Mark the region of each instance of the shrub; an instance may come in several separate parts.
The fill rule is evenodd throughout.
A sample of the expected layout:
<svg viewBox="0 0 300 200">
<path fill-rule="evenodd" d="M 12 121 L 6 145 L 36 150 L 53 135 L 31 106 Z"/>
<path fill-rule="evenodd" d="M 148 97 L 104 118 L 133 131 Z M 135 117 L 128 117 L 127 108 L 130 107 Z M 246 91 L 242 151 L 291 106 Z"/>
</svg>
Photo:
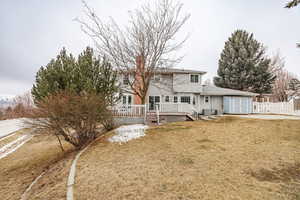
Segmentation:
<svg viewBox="0 0 300 200">
<path fill-rule="evenodd" d="M 68 91 L 62 91 L 46 97 L 37 104 L 37 108 L 34 110 L 29 123 L 35 128 L 40 130 L 44 133 L 49 133 L 56 136 L 61 144 L 60 137 L 61 136 L 68 142 L 75 146 L 78 150 L 83 147 L 96 138 L 99 132 L 97 128 L 101 124 L 106 128 L 113 127 L 113 125 L 107 122 L 112 122 L 112 117 L 111 113 L 108 109 L 107 101 L 104 101 L 105 97 L 94 93 L 86 93 L 78 94 Z"/>
</svg>

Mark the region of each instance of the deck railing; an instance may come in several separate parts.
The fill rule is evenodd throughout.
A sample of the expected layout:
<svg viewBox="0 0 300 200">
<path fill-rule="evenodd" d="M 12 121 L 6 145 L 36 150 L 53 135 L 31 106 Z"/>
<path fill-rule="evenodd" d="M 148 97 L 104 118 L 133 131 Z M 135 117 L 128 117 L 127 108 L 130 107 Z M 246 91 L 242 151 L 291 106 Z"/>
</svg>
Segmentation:
<svg viewBox="0 0 300 200">
<path fill-rule="evenodd" d="M 191 104 L 185 103 L 158 103 L 160 104 L 155 104 L 155 106 L 147 106 L 147 110 L 151 112 L 152 110 L 152 112 L 156 111 L 157 107 L 158 107 L 159 112 L 164 113 L 193 113 L 194 109 L 194 108 Z"/>
<path fill-rule="evenodd" d="M 117 105 L 112 108 L 112 112 L 114 116 L 121 117 L 144 117 L 146 113 L 146 105 Z"/>
</svg>

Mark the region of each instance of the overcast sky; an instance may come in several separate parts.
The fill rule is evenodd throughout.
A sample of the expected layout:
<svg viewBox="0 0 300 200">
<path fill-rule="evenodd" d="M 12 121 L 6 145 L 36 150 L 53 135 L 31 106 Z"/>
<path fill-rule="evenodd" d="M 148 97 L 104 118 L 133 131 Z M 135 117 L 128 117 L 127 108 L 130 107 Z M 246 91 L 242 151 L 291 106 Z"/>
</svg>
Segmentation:
<svg viewBox="0 0 300 200">
<path fill-rule="evenodd" d="M 218 67 L 218 59 L 226 41 L 233 31 L 237 29 L 244 29 L 255 34 L 256 39 L 268 47 L 268 54 L 271 55 L 279 49 L 286 62 L 286 69 L 300 76 L 300 49 L 297 49 L 295 43 L 300 41 L 300 6 L 293 9 L 284 9 L 285 0 L 219 0 L 215 1 L 209 0 L 181 0 L 184 4 L 184 12 L 191 13 L 191 18 L 183 28 L 178 38 L 182 37 L 188 32 L 191 36 L 180 53 L 185 55 L 184 60 L 177 66 L 181 68 L 203 70 L 209 72 L 204 79 L 211 78 L 215 75 Z M 37 71 L 41 66 L 45 65 L 58 54 L 62 47 L 66 47 L 68 51 L 76 55 L 88 45 L 93 46 L 92 40 L 80 30 L 80 25 L 72 20 L 77 17 L 83 18 L 84 16 L 81 0 L 53 0 L 49 1 L 33 0 L 2 0 L 0 7 L 0 95 L 14 95 L 23 93 L 31 89 Z M 128 11 L 136 8 L 143 2 L 152 0 L 87 0 L 88 4 L 95 9 L 98 16 L 105 20 L 111 15 L 119 24 L 126 24 L 128 17 Z"/>
</svg>

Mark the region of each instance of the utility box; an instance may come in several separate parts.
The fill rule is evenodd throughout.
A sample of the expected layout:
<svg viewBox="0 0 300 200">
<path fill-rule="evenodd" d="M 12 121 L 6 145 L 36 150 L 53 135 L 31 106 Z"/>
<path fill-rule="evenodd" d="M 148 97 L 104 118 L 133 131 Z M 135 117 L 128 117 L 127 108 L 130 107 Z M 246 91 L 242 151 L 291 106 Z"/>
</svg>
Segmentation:
<svg viewBox="0 0 300 200">
<path fill-rule="evenodd" d="M 217 110 L 213 109 L 203 109 L 203 115 L 205 116 L 216 115 L 217 114 Z"/>
</svg>

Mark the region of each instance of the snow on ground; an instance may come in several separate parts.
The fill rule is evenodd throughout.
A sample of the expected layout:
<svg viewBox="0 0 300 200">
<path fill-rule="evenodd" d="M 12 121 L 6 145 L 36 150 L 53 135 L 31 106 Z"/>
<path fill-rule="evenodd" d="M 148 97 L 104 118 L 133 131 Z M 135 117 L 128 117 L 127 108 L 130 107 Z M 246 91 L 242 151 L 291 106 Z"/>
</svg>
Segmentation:
<svg viewBox="0 0 300 200">
<path fill-rule="evenodd" d="M 21 129 L 25 128 L 23 122 L 24 119 L 14 119 L 10 120 L 0 120 L 0 139 L 12 133 Z"/>
<path fill-rule="evenodd" d="M 130 141 L 130 140 L 145 136 L 145 130 L 149 127 L 141 124 L 136 124 L 138 125 L 134 125 L 122 126 L 120 127 L 115 130 L 116 134 L 110 138 L 109 139 L 110 142 L 120 142 L 118 143 L 126 142 Z"/>
<path fill-rule="evenodd" d="M 21 136 L 15 140 L 7 144 L 1 148 L 0 149 L 0 159 L 1 159 L 12 153 L 22 146 L 24 144 L 30 140 L 33 136 L 31 135 L 25 135 Z"/>
<path fill-rule="evenodd" d="M 259 114 L 257 115 L 237 115 L 237 117 L 247 118 L 262 119 L 271 119 L 269 120 L 276 119 L 274 120 L 279 119 L 295 120 L 300 120 L 300 117 L 299 116 L 295 116 L 281 115 L 263 115 Z"/>
</svg>

